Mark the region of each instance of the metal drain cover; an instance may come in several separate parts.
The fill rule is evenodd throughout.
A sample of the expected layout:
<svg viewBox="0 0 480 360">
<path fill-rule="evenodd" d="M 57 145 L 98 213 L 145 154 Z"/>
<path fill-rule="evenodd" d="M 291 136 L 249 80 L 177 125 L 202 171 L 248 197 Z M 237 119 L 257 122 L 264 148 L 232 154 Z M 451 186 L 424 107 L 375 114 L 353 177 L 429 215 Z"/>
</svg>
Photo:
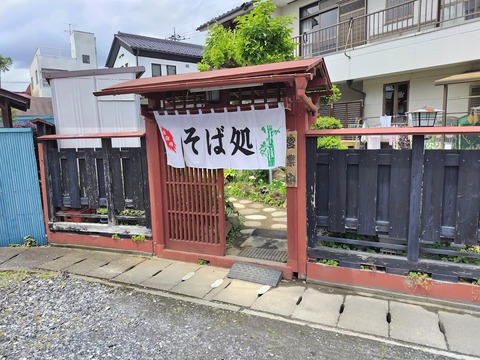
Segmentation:
<svg viewBox="0 0 480 360">
<path fill-rule="evenodd" d="M 257 265 L 250 264 L 244 263 L 234 263 L 227 276 L 229 278 L 247 281 L 275 287 L 279 284 L 283 274 L 281 270 L 274 269 Z"/>
<path fill-rule="evenodd" d="M 243 257 L 259 259 L 272 261 L 279 262 L 286 262 L 288 258 L 288 254 L 287 251 L 284 251 L 268 249 L 252 247 L 245 247 L 241 252 L 236 255 L 239 257 Z"/>
</svg>

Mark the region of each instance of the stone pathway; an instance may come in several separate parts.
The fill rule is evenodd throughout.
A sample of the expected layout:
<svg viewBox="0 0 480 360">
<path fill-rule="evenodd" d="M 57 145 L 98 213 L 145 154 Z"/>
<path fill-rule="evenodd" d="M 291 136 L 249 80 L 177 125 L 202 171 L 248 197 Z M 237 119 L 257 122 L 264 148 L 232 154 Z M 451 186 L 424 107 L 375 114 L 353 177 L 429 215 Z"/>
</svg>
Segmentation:
<svg viewBox="0 0 480 360">
<path fill-rule="evenodd" d="M 235 255 L 273 261 L 282 262 L 287 260 L 287 214 L 286 209 L 279 208 L 245 199 L 238 199 L 231 196 L 228 200 L 231 202 L 240 215 L 240 219 L 244 227 L 240 232 L 249 237 L 240 245 L 240 249 L 233 250 L 229 255 Z"/>
<path fill-rule="evenodd" d="M 228 200 L 232 203 L 239 213 L 245 227 L 245 233 L 252 232 L 257 228 L 277 230 L 287 230 L 287 214 L 286 209 L 272 207 L 266 204 L 260 203 L 245 199 L 238 199 L 231 196 Z"/>
</svg>

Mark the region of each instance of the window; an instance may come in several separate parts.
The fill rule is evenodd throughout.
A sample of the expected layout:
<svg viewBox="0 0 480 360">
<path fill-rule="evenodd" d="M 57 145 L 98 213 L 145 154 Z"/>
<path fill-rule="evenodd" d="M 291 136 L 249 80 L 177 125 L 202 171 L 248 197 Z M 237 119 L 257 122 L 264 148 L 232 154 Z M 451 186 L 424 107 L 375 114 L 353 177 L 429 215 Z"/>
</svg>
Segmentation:
<svg viewBox="0 0 480 360">
<path fill-rule="evenodd" d="M 403 83 L 384 84 L 384 99 L 383 114 L 386 115 L 396 116 L 397 115 L 404 115 L 408 110 L 408 91 L 409 85 L 408 81 Z"/>
<path fill-rule="evenodd" d="M 386 8 L 388 9 L 385 15 L 385 21 L 388 23 L 397 22 L 395 21 L 411 18 L 413 17 L 414 5 L 411 0 L 386 0 Z"/>
<path fill-rule="evenodd" d="M 159 64 L 153 64 L 151 65 L 152 73 L 152 77 L 159 76 L 163 75 L 162 74 L 161 69 L 161 65 Z"/>
<path fill-rule="evenodd" d="M 168 65 L 166 66 L 167 70 L 167 75 L 175 75 L 176 73 L 176 66 L 170 65 Z"/>
<path fill-rule="evenodd" d="M 35 70 L 35 84 L 39 85 L 38 84 L 39 81 L 38 80 L 38 72 L 39 71 Z"/>
<path fill-rule="evenodd" d="M 472 87 L 470 90 L 470 94 L 469 103 L 468 108 L 469 106 L 469 112 L 470 112 L 472 108 L 479 108 L 480 110 L 480 87 Z"/>
<path fill-rule="evenodd" d="M 467 15 L 465 19 L 468 20 L 480 17 L 480 0 L 466 0 L 464 4 L 465 8 L 465 15 Z"/>
<path fill-rule="evenodd" d="M 318 2 L 300 9 L 300 33 L 303 34 L 304 50 L 304 55 L 316 55 L 336 51 L 337 45 L 337 35 L 338 30 L 336 25 L 338 24 L 338 7 L 332 8 L 322 8 L 322 2 Z"/>
<path fill-rule="evenodd" d="M 90 64 L 90 56 L 88 55 L 82 55 L 82 62 L 85 64 Z"/>
</svg>

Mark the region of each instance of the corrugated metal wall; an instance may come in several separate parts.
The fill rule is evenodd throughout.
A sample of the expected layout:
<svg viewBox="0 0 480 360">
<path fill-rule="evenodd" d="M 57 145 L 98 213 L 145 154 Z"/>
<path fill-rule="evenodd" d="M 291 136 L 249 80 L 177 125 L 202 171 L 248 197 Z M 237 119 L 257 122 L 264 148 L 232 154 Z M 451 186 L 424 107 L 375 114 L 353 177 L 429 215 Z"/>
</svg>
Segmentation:
<svg viewBox="0 0 480 360">
<path fill-rule="evenodd" d="M 32 129 L 15 128 L 13 129 L 0 129 L 0 246 L 8 246 L 12 244 L 23 244 L 23 238 L 28 235 L 33 236 L 39 245 L 46 245 L 46 239 L 42 209 L 37 165 L 35 157 Z"/>
</svg>

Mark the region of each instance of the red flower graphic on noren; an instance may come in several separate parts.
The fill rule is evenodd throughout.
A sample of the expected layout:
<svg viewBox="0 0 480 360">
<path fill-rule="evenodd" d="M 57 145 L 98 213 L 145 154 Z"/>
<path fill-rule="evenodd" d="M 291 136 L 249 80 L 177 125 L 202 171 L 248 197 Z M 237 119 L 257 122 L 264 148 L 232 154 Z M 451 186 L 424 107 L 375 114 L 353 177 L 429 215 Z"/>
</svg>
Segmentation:
<svg viewBox="0 0 480 360">
<path fill-rule="evenodd" d="M 166 144 L 168 148 L 172 151 L 176 153 L 176 144 L 175 144 L 173 136 L 169 130 L 163 127 L 161 127 L 162 134 Z"/>
</svg>

